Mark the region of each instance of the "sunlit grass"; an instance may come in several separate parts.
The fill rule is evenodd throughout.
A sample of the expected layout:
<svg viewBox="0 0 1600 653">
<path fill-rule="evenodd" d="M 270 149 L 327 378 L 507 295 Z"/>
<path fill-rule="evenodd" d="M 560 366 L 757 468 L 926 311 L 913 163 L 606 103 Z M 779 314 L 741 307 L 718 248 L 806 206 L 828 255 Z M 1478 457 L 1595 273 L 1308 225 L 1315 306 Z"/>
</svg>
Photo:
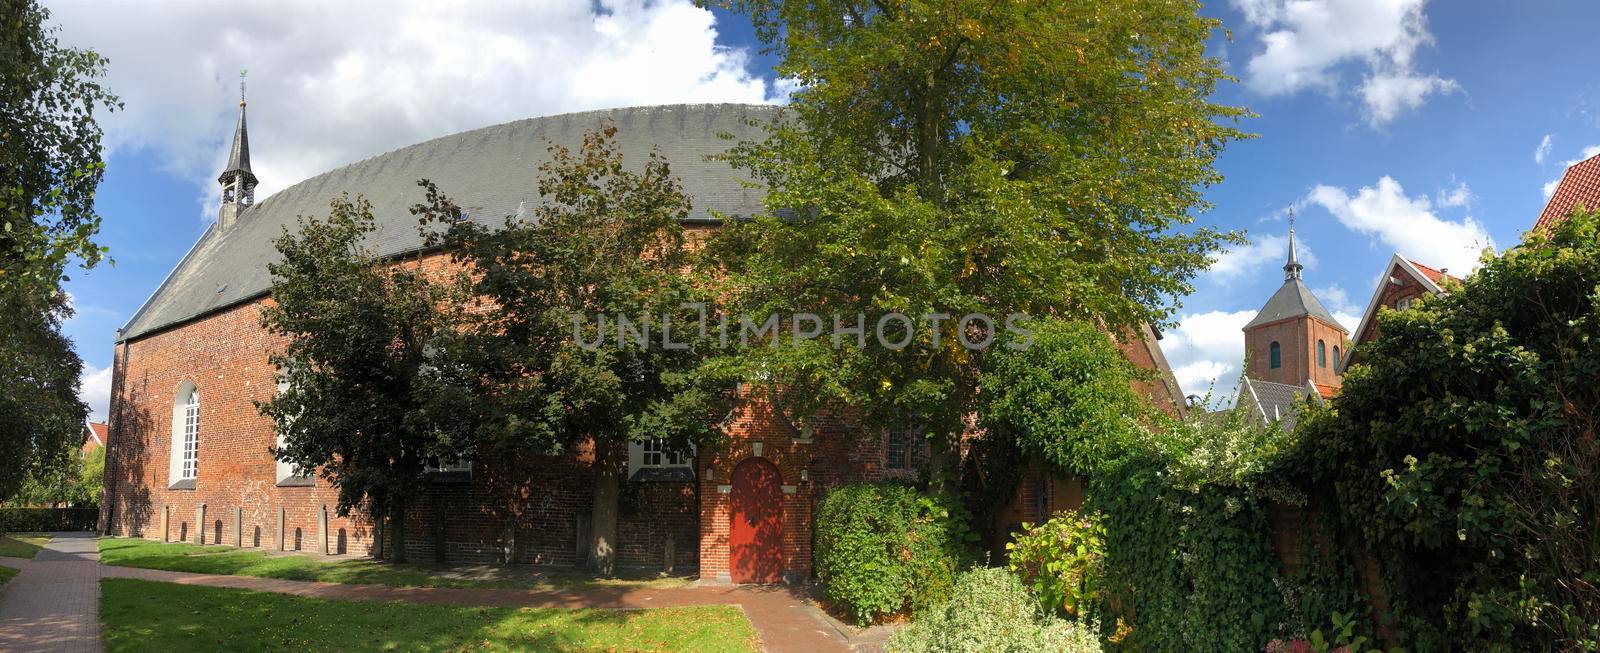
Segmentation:
<svg viewBox="0 0 1600 653">
<path fill-rule="evenodd" d="M 99 543 L 102 564 L 198 573 L 357 584 L 376 584 L 396 586 L 539 589 L 544 588 L 571 589 L 589 587 L 627 588 L 632 587 L 668 587 L 688 584 L 684 578 L 636 580 L 596 580 L 576 573 L 533 568 L 527 565 L 498 568 L 484 574 L 465 576 L 457 570 L 420 565 L 395 565 L 367 559 L 320 560 L 304 555 L 272 555 L 262 551 L 222 546 L 204 546 L 182 543 L 164 543 L 132 538 L 102 538 Z"/>
<path fill-rule="evenodd" d="M 0 566 L 0 585 L 4 584 L 16 576 L 19 572 L 18 570 L 8 567 Z"/>
<path fill-rule="evenodd" d="M 744 653 L 758 650 L 758 640 L 752 625 L 737 607 L 706 606 L 641 610 L 470 608 L 393 602 L 379 603 L 330 600 L 269 593 L 122 579 L 103 579 L 101 606 L 102 638 L 108 651 L 224 650 L 229 651 L 551 651 L 556 652 L 645 651 L 689 651 L 713 653 Z"/>
</svg>

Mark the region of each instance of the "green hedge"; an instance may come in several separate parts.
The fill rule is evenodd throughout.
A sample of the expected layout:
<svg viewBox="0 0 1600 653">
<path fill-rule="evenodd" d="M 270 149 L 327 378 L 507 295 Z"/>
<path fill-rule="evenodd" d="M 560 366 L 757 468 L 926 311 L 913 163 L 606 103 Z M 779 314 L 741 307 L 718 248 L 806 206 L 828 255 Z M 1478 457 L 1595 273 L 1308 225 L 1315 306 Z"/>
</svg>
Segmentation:
<svg viewBox="0 0 1600 653">
<path fill-rule="evenodd" d="M 882 482 L 845 485 L 830 491 L 820 504 L 816 520 L 816 569 L 826 597 L 859 623 L 868 624 L 884 616 L 902 613 L 909 609 L 919 611 L 944 603 L 951 595 L 956 573 L 972 561 L 972 543 L 976 538 L 966 522 L 966 513 L 955 504 L 923 496 L 913 487 L 899 483 Z"/>
<path fill-rule="evenodd" d="M 94 508 L 0 508 L 0 532 L 92 531 L 96 529 L 99 511 Z"/>
</svg>

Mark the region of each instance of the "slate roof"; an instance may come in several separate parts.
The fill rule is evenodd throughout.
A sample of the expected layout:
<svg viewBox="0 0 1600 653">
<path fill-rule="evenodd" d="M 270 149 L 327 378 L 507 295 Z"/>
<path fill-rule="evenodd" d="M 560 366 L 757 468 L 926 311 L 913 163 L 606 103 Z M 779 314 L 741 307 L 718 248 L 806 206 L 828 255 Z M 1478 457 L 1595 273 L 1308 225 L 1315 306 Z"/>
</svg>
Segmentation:
<svg viewBox="0 0 1600 653">
<path fill-rule="evenodd" d="M 1244 328 L 1248 329 L 1290 318 L 1309 315 L 1337 328 L 1341 331 L 1346 330 L 1315 297 L 1303 281 L 1298 278 L 1289 278 L 1271 297 L 1259 312 Z"/>
<path fill-rule="evenodd" d="M 1544 229 L 1568 217 L 1577 205 L 1581 204 L 1589 209 L 1600 209 L 1600 154 L 1574 164 L 1567 169 L 1543 211 L 1536 222 L 1535 229 Z"/>
<path fill-rule="evenodd" d="M 246 121 L 246 106 L 241 102 L 239 116 L 229 158 L 223 172 L 219 177 L 219 182 L 229 177 L 230 173 L 239 172 L 251 182 L 255 182 L 256 178 L 251 171 L 249 145 Z"/>
<path fill-rule="evenodd" d="M 364 195 L 372 204 L 378 228 L 367 244 L 379 257 L 414 251 L 422 244 L 409 208 L 423 199 L 417 180 L 429 178 L 468 213 L 469 218 L 495 225 L 524 206 L 531 208 L 540 203 L 536 182 L 538 165 L 547 160 L 550 142 L 576 150 L 584 135 L 610 117 L 617 130 L 616 142 L 629 167 L 640 168 L 653 147 L 660 150 L 694 202 L 690 220 L 714 219 L 718 214 L 744 218 L 761 210 L 765 191 L 742 184 L 744 176 L 721 162 L 707 161 L 706 156 L 724 152 L 739 141 L 761 138 L 760 125 L 778 117 L 778 107 L 734 104 L 706 104 L 641 107 L 587 112 L 521 120 L 451 135 L 392 151 L 312 177 L 241 210 L 237 224 L 221 232 L 214 223 L 121 331 L 119 341 L 132 339 L 262 295 L 271 286 L 266 264 L 277 257 L 271 242 L 302 215 L 327 216 L 330 201 L 342 192 Z"/>
<path fill-rule="evenodd" d="M 1308 395 L 1314 396 L 1316 401 L 1321 402 L 1322 398 L 1311 383 L 1299 386 L 1252 379 L 1246 377 L 1241 381 L 1240 401 L 1266 424 L 1277 422 L 1287 431 L 1293 431 L 1298 421 L 1298 414 L 1304 397 Z"/>
</svg>

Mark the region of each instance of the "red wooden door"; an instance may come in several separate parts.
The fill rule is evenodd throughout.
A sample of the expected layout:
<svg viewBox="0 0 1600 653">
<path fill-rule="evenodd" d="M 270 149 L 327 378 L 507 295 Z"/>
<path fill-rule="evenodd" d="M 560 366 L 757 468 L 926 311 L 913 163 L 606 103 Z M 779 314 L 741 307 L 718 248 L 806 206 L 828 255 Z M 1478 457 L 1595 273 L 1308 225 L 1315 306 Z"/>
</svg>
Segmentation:
<svg viewBox="0 0 1600 653">
<path fill-rule="evenodd" d="M 782 503 L 781 474 L 771 462 L 758 458 L 744 460 L 735 469 L 731 477 L 730 573 L 731 581 L 738 583 L 780 583 L 783 570 L 782 555 Z"/>
</svg>

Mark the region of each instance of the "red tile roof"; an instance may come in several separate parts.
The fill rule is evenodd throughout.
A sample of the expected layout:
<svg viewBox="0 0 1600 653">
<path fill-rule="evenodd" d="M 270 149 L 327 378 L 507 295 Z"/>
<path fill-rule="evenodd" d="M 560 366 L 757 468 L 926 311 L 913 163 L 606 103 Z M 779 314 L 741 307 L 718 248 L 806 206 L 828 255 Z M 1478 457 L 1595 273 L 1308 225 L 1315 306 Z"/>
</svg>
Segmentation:
<svg viewBox="0 0 1600 653">
<path fill-rule="evenodd" d="M 1447 279 L 1454 281 L 1460 281 L 1460 278 L 1449 274 L 1441 269 L 1437 269 L 1423 264 L 1413 259 L 1406 259 L 1421 272 L 1430 281 L 1437 285 L 1442 285 L 1442 280 Z"/>
<path fill-rule="evenodd" d="M 107 442 L 109 435 L 109 429 L 108 424 L 90 422 L 88 425 L 92 431 L 94 436 L 98 438 L 99 442 L 103 444 L 103 443 Z"/>
<path fill-rule="evenodd" d="M 1574 164 L 1568 168 L 1535 225 L 1535 229 L 1544 229 L 1566 218 L 1580 204 L 1589 209 L 1600 209 L 1600 154 Z"/>
</svg>

